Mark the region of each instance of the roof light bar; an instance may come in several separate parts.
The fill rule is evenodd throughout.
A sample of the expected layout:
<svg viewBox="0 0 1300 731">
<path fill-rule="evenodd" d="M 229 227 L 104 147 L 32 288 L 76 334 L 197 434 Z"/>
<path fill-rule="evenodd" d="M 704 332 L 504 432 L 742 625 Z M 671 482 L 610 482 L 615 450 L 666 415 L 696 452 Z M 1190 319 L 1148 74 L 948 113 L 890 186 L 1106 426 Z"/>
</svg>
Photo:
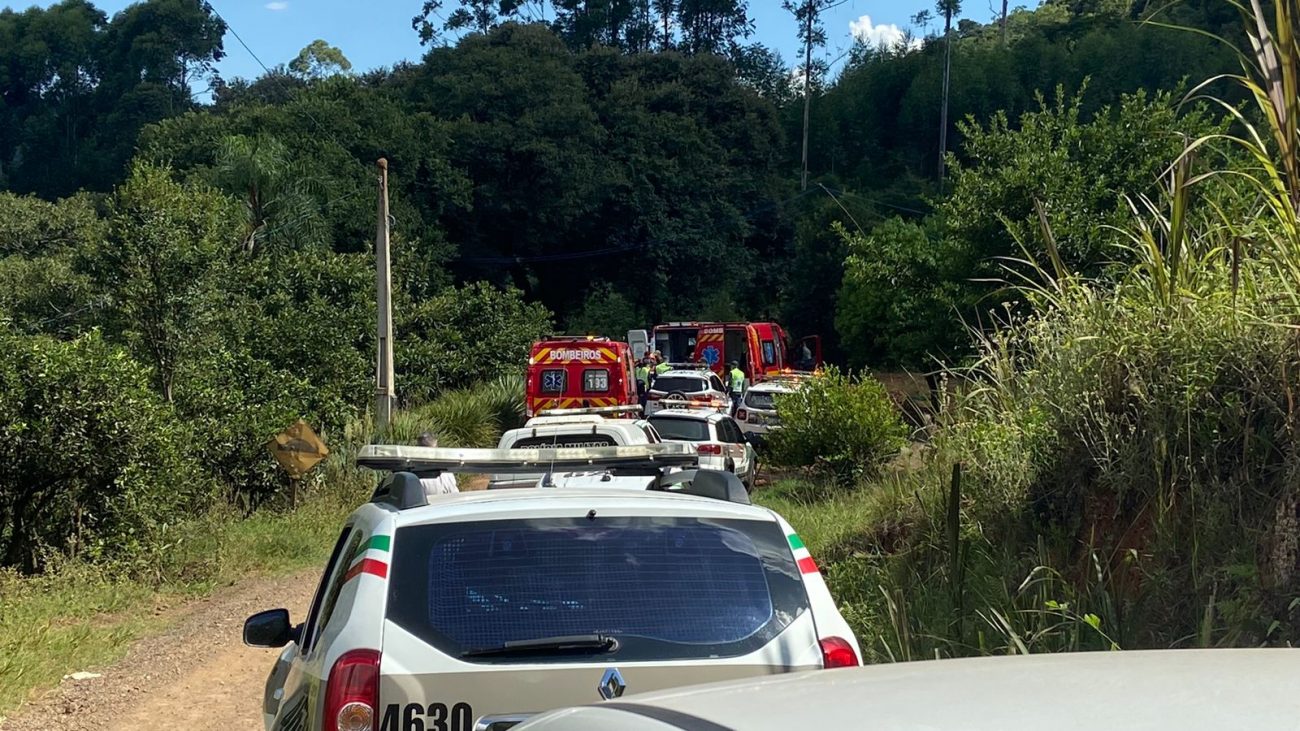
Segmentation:
<svg viewBox="0 0 1300 731">
<path fill-rule="evenodd" d="M 622 474 L 657 474 L 666 468 L 694 466 L 699 462 L 693 445 L 678 443 L 651 444 L 605 447 L 574 447 L 507 449 L 461 449 L 379 444 L 365 446 L 357 454 L 356 465 L 378 470 L 411 472 L 422 476 L 450 473 L 531 474 L 552 471 L 557 472 L 599 469 Z"/>
</svg>

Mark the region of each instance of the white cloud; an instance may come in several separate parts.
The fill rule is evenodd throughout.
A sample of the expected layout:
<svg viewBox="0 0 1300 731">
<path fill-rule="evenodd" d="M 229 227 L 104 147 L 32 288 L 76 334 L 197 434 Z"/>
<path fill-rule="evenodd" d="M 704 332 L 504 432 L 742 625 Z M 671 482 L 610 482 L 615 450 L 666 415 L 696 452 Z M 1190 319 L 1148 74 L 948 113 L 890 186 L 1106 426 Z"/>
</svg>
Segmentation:
<svg viewBox="0 0 1300 731">
<path fill-rule="evenodd" d="M 922 44 L 920 39 L 914 38 L 909 38 L 905 31 L 895 24 L 874 24 L 869 15 L 863 15 L 856 20 L 850 22 L 849 26 L 851 34 L 854 38 L 872 47 L 882 47 L 893 48 L 901 42 L 906 41 L 909 48 L 919 48 Z"/>
<path fill-rule="evenodd" d="M 288 9 L 290 3 L 278 0 L 277 0 L 272 2 L 268 2 L 264 7 L 269 10 L 274 11 L 283 11 Z"/>
</svg>

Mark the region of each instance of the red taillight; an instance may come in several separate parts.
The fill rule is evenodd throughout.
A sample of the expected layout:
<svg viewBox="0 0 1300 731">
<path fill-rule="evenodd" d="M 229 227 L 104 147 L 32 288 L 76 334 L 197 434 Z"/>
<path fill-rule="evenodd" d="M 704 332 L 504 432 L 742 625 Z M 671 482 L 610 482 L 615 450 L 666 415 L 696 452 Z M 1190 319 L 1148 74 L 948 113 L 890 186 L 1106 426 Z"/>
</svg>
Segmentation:
<svg viewBox="0 0 1300 731">
<path fill-rule="evenodd" d="M 322 728 L 331 731 L 375 731 L 378 727 L 378 689 L 380 653 L 374 650 L 363 649 L 349 651 L 341 656 L 334 664 L 328 676 L 325 698 L 325 713 Z"/>
<path fill-rule="evenodd" d="M 697 446 L 697 454 L 718 455 L 722 455 L 722 447 L 718 444 L 701 444 Z"/>
<path fill-rule="evenodd" d="M 839 637 L 828 637 L 820 640 L 820 645 L 823 657 L 824 668 L 829 669 L 833 668 L 856 667 L 859 663 L 855 652 L 851 644 Z"/>
<path fill-rule="evenodd" d="M 736 415 L 736 419 L 740 421 L 746 421 L 748 413 L 745 409 L 737 409 Z"/>
</svg>

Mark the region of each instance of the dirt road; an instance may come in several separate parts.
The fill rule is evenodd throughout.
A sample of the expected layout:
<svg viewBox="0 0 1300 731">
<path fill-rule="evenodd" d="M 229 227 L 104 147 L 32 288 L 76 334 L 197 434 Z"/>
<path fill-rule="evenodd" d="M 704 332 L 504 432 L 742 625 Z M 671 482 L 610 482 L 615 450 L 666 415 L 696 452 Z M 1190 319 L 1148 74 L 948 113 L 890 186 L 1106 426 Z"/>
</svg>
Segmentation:
<svg viewBox="0 0 1300 731">
<path fill-rule="evenodd" d="M 104 668 L 85 668 L 102 676 L 82 681 L 64 680 L 60 686 L 0 724 L 0 731 L 91 731 L 157 731 L 181 729 L 188 731 L 257 731 L 262 728 L 261 705 L 265 680 L 277 651 L 246 648 L 241 641 L 242 621 L 251 613 L 268 608 L 287 607 L 295 621 L 304 616 L 319 573 L 315 570 L 288 577 L 252 579 L 214 592 L 212 596 L 186 606 L 170 631 L 138 641 L 120 663 Z"/>
</svg>

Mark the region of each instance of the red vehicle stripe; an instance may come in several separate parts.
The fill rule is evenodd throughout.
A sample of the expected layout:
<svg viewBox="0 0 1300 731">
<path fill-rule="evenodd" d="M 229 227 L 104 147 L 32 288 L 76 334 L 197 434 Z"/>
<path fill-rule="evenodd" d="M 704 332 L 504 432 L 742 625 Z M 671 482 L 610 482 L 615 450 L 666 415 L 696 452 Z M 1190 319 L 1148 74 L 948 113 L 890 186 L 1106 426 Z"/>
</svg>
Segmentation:
<svg viewBox="0 0 1300 731">
<path fill-rule="evenodd" d="M 374 575 L 380 578 L 386 578 L 388 565 L 380 561 L 372 559 L 364 559 L 351 567 L 346 573 L 343 580 L 346 583 L 360 574 L 365 573 Z"/>
<path fill-rule="evenodd" d="M 816 573 L 818 572 L 818 567 L 811 556 L 799 559 L 797 562 L 801 574 Z"/>
</svg>

